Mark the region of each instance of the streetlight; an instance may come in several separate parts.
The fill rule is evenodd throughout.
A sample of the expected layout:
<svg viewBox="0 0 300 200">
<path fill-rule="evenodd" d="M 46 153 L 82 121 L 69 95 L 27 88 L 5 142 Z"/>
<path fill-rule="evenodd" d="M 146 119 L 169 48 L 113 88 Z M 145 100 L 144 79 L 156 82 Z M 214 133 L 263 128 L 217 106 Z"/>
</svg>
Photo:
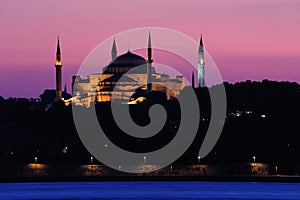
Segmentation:
<svg viewBox="0 0 300 200">
<path fill-rule="evenodd" d="M 35 161 L 36 171 L 37 169 L 37 158 L 38 160 L 37 155 L 34 159 Z"/>
<path fill-rule="evenodd" d="M 198 164 L 200 164 L 200 160 L 201 158 L 199 154 L 197 158 L 198 160 Z"/>
<path fill-rule="evenodd" d="M 256 158 L 256 156 L 253 156 L 253 160 L 255 164 Z"/>
<path fill-rule="evenodd" d="M 199 175 L 201 171 L 200 164 L 200 160 L 201 158 L 199 154 L 197 158 L 198 160 L 199 173 Z"/>
<path fill-rule="evenodd" d="M 93 164 L 93 156 L 91 156 L 90 159 L 91 164 Z"/>
<path fill-rule="evenodd" d="M 253 173 L 256 173 L 256 166 L 255 162 L 256 160 L 256 156 L 251 157 L 253 158 L 253 163 L 254 161 L 253 166 Z"/>
<path fill-rule="evenodd" d="M 275 166 L 276 176 L 278 173 L 278 166 Z"/>
<path fill-rule="evenodd" d="M 144 161 L 146 164 L 147 159 L 146 155 L 145 157 L 144 155 Z"/>
<path fill-rule="evenodd" d="M 63 148 L 63 153 L 66 154 L 67 154 L 68 147 L 67 146 Z"/>
</svg>

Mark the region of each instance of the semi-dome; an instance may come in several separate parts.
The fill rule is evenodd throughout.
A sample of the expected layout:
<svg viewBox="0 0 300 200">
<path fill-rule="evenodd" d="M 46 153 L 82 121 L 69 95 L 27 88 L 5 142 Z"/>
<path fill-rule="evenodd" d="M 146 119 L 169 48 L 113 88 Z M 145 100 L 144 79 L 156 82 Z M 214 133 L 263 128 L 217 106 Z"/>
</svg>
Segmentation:
<svg viewBox="0 0 300 200">
<path fill-rule="evenodd" d="M 128 52 L 119 56 L 114 60 L 109 63 L 108 66 L 104 68 L 103 73 L 115 73 L 113 74 L 120 73 L 125 73 L 133 68 L 137 66 L 145 65 L 146 64 L 146 60 L 142 57 L 138 55 L 134 54 L 129 51 Z M 140 73 L 144 73 L 146 72 L 142 72 L 140 68 Z"/>
</svg>

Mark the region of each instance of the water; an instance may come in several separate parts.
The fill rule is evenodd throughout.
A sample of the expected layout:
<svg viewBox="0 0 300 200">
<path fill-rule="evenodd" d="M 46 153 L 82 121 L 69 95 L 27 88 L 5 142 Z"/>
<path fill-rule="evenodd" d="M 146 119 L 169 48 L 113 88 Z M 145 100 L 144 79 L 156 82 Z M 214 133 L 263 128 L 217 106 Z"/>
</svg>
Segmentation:
<svg viewBox="0 0 300 200">
<path fill-rule="evenodd" d="M 211 200 L 220 199 L 242 200 L 265 199 L 269 200 L 282 199 L 296 200 L 300 199 L 300 183 L 276 183 L 222 182 L 58 182 L 40 183 L 0 183 L 0 199 L 86 199 L 207 199 Z"/>
</svg>

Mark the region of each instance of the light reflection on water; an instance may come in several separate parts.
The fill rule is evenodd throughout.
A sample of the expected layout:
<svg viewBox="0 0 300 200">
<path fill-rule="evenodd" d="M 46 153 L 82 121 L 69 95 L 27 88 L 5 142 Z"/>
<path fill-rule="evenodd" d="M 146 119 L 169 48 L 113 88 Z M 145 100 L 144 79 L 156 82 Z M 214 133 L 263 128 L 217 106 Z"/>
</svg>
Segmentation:
<svg viewBox="0 0 300 200">
<path fill-rule="evenodd" d="M 244 200 L 263 199 L 271 200 L 280 199 L 300 199 L 300 183 L 264 183 L 232 182 L 50 182 L 46 183 L 0 183 L 0 199 L 208 199 L 212 200 L 217 199 L 246 199 Z"/>
</svg>

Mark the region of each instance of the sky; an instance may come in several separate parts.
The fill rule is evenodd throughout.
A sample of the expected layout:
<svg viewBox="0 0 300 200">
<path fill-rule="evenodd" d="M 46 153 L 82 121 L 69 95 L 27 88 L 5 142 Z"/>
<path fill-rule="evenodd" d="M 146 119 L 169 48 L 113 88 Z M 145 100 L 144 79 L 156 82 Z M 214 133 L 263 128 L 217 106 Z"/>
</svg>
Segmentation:
<svg viewBox="0 0 300 200">
<path fill-rule="evenodd" d="M 141 0 L 101 0 L 50 0 L 46 1 L 34 0 L 0 0 L 0 96 L 7 97 L 38 97 L 46 89 L 55 89 L 55 56 L 57 35 L 60 35 L 63 67 L 63 82 L 67 84 L 69 92 L 71 88 L 71 77 L 75 74 L 86 57 L 99 43 L 116 34 L 131 29 L 143 27 L 161 27 L 175 30 L 181 32 L 199 42 L 200 33 L 203 33 L 205 48 L 218 66 L 224 81 L 233 83 L 246 80 L 261 80 L 266 79 L 282 81 L 295 81 L 300 83 L 300 11 L 300 1 L 296 0 L 200 0 L 153 0 L 149 1 Z"/>
</svg>

